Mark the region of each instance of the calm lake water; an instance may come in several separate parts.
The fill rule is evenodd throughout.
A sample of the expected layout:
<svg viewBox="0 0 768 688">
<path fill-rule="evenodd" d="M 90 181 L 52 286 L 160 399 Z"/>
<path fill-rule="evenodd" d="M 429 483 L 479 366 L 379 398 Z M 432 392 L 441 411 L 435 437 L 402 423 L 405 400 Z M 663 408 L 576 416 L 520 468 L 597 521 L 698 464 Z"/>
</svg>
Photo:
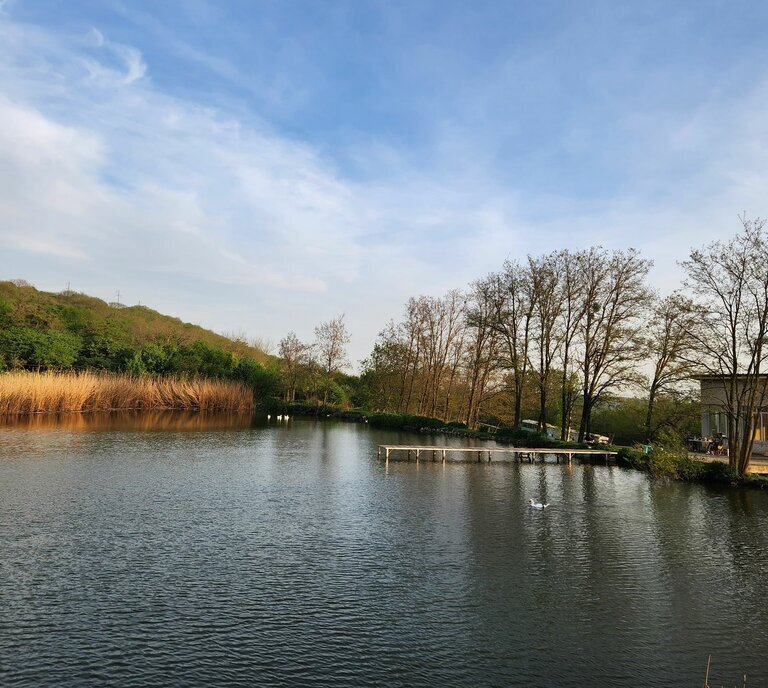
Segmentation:
<svg viewBox="0 0 768 688">
<path fill-rule="evenodd" d="M 708 653 L 713 655 L 712 685 L 736 685 L 745 671 L 751 686 L 768 686 L 768 494 L 651 481 L 638 472 L 605 466 L 378 462 L 377 443 L 434 443 L 432 437 L 375 431 L 360 425 L 302 420 L 271 426 L 241 418 L 170 414 L 138 417 L 38 419 L 0 429 L 0 686 L 701 686 Z M 542 513 L 526 506 L 531 496 L 553 504 Z"/>
</svg>

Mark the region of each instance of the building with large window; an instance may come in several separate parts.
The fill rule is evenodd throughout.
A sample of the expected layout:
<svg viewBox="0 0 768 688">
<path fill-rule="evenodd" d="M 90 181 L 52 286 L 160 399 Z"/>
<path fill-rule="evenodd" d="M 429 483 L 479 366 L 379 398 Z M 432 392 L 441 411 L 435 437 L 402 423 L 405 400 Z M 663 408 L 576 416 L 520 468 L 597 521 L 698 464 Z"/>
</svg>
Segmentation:
<svg viewBox="0 0 768 688">
<path fill-rule="evenodd" d="M 700 382 L 701 398 L 702 437 L 711 438 L 719 434 L 727 440 L 728 434 L 728 416 L 727 387 L 731 379 L 722 376 L 710 375 L 702 375 L 695 378 Z M 753 454 L 764 456 L 768 456 L 768 375 L 760 375 L 758 383 L 759 387 L 755 390 L 758 407 L 753 411 L 757 416 Z M 744 395 L 750 391 L 744 387 L 748 378 L 740 375 L 737 384 L 737 395 Z M 744 419 L 740 419 L 742 432 L 744 428 Z"/>
</svg>

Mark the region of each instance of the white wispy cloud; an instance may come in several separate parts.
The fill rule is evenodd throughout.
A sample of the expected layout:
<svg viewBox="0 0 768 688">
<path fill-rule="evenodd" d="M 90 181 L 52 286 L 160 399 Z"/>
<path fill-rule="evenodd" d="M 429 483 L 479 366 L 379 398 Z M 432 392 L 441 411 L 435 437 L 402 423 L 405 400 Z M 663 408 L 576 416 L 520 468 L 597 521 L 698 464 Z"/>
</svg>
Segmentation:
<svg viewBox="0 0 768 688">
<path fill-rule="evenodd" d="M 268 327 L 273 338 L 292 327 L 309 333 L 318 319 L 355 308 L 357 298 L 374 301 L 383 289 L 394 299 L 388 306 L 397 310 L 410 289 L 406 275 L 426 274 L 434 269 L 427 255 L 414 258 L 408 242 L 418 245 L 418 234 L 432 232 L 444 212 L 412 190 L 406 194 L 358 185 L 341 178 L 332 164 L 305 143 L 274 135 L 263 122 L 243 123 L 220 111 L 170 97 L 153 87 L 140 52 L 112 42 L 95 28 L 87 37 L 59 35 L 3 20 L 0 32 L 9 39 L 0 50 L 0 74 L 6 95 L 0 102 L 0 245 L 17 253 L 16 272 L 27 266 L 41 284 L 75 272 L 87 289 L 111 274 L 115 283 L 144 283 L 151 293 L 157 274 L 192 280 L 202 292 L 209 283 L 230 285 L 246 303 L 254 290 L 274 293 L 264 301 L 290 302 L 291 314 L 263 305 L 275 322 L 263 322 L 265 314 L 253 313 L 251 330 Z M 43 253 L 56 260 L 55 277 L 42 276 L 33 259 Z M 371 310 L 358 316 L 370 339 L 380 320 Z M 377 264 L 371 254 L 371 237 L 381 258 L 392 262 Z M 219 312 L 213 326 L 227 328 L 227 314 Z"/>
<path fill-rule="evenodd" d="M 92 79 L 106 86 L 126 86 L 142 78 L 146 72 L 146 66 L 139 51 L 131 47 L 102 41 L 98 47 L 109 49 L 120 62 L 123 69 L 107 68 L 103 63 L 93 59 L 84 59 L 83 64 Z"/>
<path fill-rule="evenodd" d="M 627 119 L 624 130 L 633 134 L 620 149 L 632 171 L 633 184 L 606 202 L 525 185 L 525 159 L 513 185 L 495 175 L 492 134 L 450 122 L 432 154 L 419 160 L 378 140 L 359 143 L 343 152 L 365 172 L 364 182 L 342 174 L 334 161 L 308 142 L 280 135 L 258 117 L 168 95 L 152 81 L 152 66 L 135 47 L 115 42 L 98 27 L 76 35 L 15 22 L 6 10 L 0 22 L 0 277 L 26 277 L 49 289 L 73 281 L 73 287 L 109 297 L 120 286 L 125 295 L 220 330 L 243 330 L 277 339 L 291 328 L 309 338 L 316 323 L 344 311 L 354 335 L 354 357 L 363 357 L 386 319 L 398 315 L 408 295 L 460 287 L 513 256 L 598 243 L 612 247 L 637 246 L 657 261 L 657 283 L 672 289 L 678 277 L 675 262 L 694 244 L 735 228 L 736 211 L 764 212 L 768 131 L 765 118 L 766 90 L 760 83 L 734 103 L 710 102 L 682 117 L 660 112 Z"/>
</svg>

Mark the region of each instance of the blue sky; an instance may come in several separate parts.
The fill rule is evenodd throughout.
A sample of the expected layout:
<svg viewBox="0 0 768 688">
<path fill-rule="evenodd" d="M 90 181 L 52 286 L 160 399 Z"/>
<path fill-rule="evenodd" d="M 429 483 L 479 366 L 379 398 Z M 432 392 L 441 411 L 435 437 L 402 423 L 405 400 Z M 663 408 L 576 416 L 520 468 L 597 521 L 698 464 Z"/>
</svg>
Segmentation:
<svg viewBox="0 0 768 688">
<path fill-rule="evenodd" d="M 504 259 L 566 247 L 637 247 L 655 261 L 653 283 L 664 292 L 678 286 L 680 261 L 690 247 L 737 231 L 737 213 L 768 215 L 768 41 L 768 4 L 760 2 L 211 2 L 200 0 L 70 2 L 0 0 L 0 277 L 24 277 L 44 289 L 71 287 L 112 300 L 118 288 L 125 303 L 139 302 L 218 330 L 279 340 L 289 329 L 310 340 L 315 324 L 344 312 L 353 335 L 352 359 L 365 357 L 384 322 L 399 315 L 408 295 L 443 293 L 499 267 Z"/>
</svg>

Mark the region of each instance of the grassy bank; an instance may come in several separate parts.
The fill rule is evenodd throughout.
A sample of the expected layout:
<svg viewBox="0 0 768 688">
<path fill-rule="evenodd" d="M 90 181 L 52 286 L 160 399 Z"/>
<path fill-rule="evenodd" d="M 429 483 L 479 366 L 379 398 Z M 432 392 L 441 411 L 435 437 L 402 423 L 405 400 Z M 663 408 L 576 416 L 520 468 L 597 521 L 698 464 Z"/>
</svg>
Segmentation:
<svg viewBox="0 0 768 688">
<path fill-rule="evenodd" d="M 551 438 L 547 434 L 534 432 L 517 428 L 501 428 L 493 433 L 481 430 L 469 430 L 465 424 L 460 422 L 445 422 L 441 420 L 424 416 L 419 416 L 403 414 L 372 414 L 367 417 L 371 426 L 400 430 L 414 430 L 422 432 L 430 432 L 470 438 L 492 440 L 502 443 L 512 444 L 517 447 L 562 448 L 579 449 L 590 448 L 590 445 L 571 442 L 565 442 Z"/>
<path fill-rule="evenodd" d="M 287 413 L 298 416 L 307 416 L 328 417 L 357 422 L 367 422 L 372 427 L 387 429 L 449 435 L 476 439 L 491 440 L 520 447 L 561 448 L 591 448 L 591 445 L 555 440 L 544 434 L 512 428 L 502 428 L 494 433 L 478 430 L 469 430 L 464 422 L 445 422 L 439 419 L 423 416 L 405 414 L 369 413 L 359 409 L 348 410 L 332 405 L 316 405 L 304 403 L 277 404 L 271 409 L 278 413 Z"/>
<path fill-rule="evenodd" d="M 667 478 L 689 482 L 710 483 L 747 486 L 768 489 L 768 477 L 757 474 L 750 474 L 740 477 L 723 461 L 706 462 L 690 457 L 686 451 L 666 450 L 662 447 L 655 447 L 648 455 L 639 449 L 623 447 L 618 449 L 618 461 L 620 465 L 647 472 L 654 478 Z"/>
<path fill-rule="evenodd" d="M 274 408 L 275 412 L 303 416 L 328 417 L 357 422 L 367 422 L 373 427 L 397 430 L 450 435 L 508 443 L 517 447 L 566 448 L 594 448 L 590 445 L 554 440 L 544 434 L 511 428 L 503 428 L 492 434 L 482 431 L 468 430 L 465 424 L 454 422 L 446 423 L 439 419 L 416 415 L 367 413 L 361 410 L 346 410 L 336 406 L 298 403 L 286 405 L 278 403 Z M 646 472 L 655 478 L 667 478 L 692 482 L 747 486 L 768 489 L 768 477 L 752 474 L 740 478 L 723 462 L 703 462 L 690 457 L 685 450 L 677 447 L 670 449 L 658 446 L 649 454 L 637 448 L 609 446 L 610 450 L 618 452 L 617 460 L 620 466 Z"/>
<path fill-rule="evenodd" d="M 124 374 L 94 373 L 48 373 L 11 372 L 0 374 L 0 415 L 12 415 L 133 409 L 251 410 L 253 406 L 253 392 L 247 385 L 239 382 L 198 378 L 182 379 L 170 377 L 137 377 Z"/>
</svg>

